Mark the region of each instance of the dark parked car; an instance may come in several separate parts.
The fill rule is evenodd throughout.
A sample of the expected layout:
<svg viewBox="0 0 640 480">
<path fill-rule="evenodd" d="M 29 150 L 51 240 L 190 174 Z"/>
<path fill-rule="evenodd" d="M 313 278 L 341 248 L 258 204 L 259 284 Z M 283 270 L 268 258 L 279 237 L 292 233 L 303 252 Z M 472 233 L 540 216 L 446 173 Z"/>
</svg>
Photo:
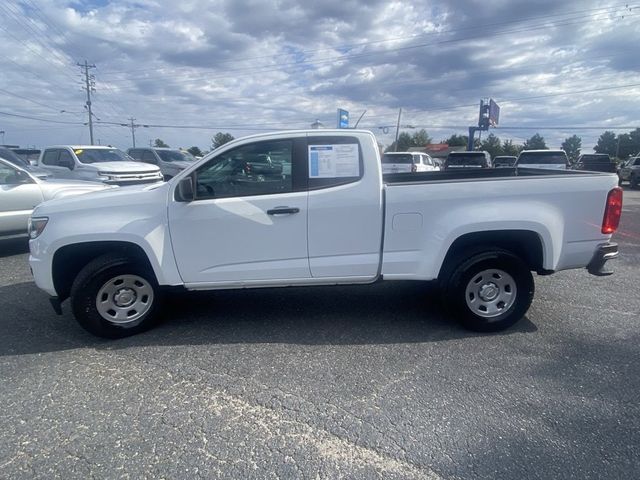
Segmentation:
<svg viewBox="0 0 640 480">
<path fill-rule="evenodd" d="M 578 160 L 574 166 L 574 169 L 579 170 L 595 171 L 613 173 L 617 171 L 616 163 L 606 154 L 599 154 L 584 154 L 579 156 Z"/>
<path fill-rule="evenodd" d="M 640 155 L 630 159 L 620 168 L 618 173 L 619 177 L 619 184 L 621 185 L 623 181 L 628 181 L 631 188 L 638 188 L 640 185 Z"/>
<path fill-rule="evenodd" d="M 444 169 L 463 168 L 491 168 L 492 166 L 491 158 L 489 153 L 485 151 L 464 151 L 460 152 L 450 152 L 445 163 Z"/>
<path fill-rule="evenodd" d="M 504 167 L 513 167 L 515 164 L 517 160 L 517 156 L 496 156 L 493 160 L 493 164 L 495 168 Z"/>
</svg>

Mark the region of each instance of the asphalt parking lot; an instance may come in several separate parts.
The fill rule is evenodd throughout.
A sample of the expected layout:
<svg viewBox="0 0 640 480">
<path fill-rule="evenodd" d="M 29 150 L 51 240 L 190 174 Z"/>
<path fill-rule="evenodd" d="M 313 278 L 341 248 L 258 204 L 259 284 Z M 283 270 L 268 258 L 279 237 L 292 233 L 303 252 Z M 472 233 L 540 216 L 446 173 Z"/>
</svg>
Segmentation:
<svg viewBox="0 0 640 480">
<path fill-rule="evenodd" d="M 75 323 L 67 307 L 63 316 L 55 316 L 44 294 L 31 283 L 24 240 L 0 243 L 0 478 L 378 478 L 636 478 L 640 469 L 640 295 L 640 191 L 626 191 L 622 227 L 616 237 L 622 252 L 613 277 L 597 278 L 577 270 L 536 278 L 537 296 L 527 317 L 511 330 L 497 335 L 470 334 L 444 318 L 438 306 L 437 292 L 421 285 L 389 282 L 372 286 L 216 292 L 174 295 L 167 306 L 166 321 L 152 332 L 119 341 L 103 341 L 88 335 Z"/>
</svg>

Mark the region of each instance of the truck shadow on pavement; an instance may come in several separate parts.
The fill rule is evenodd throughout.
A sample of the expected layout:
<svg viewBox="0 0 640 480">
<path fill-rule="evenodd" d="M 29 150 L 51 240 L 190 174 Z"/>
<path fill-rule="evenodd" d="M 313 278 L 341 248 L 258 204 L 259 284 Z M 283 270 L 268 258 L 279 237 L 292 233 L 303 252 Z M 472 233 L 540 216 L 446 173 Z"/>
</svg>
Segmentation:
<svg viewBox="0 0 640 480">
<path fill-rule="evenodd" d="M 47 298 L 32 282 L 0 287 L 0 339 L 0 356 L 40 353 L 86 347 L 114 349 L 142 346 L 257 343 L 276 343 L 310 345 L 357 345 L 434 342 L 493 334 L 483 334 L 466 331 L 445 316 L 441 308 L 437 289 L 427 285 L 407 282 L 382 282 L 373 285 L 240 290 L 174 293 L 167 295 L 162 310 L 162 321 L 155 329 L 129 338 L 112 341 L 97 338 L 84 331 L 75 321 L 65 301 L 62 317 L 55 314 L 48 303 Z M 538 328 L 525 317 L 515 326 L 499 335 L 533 332 Z"/>
</svg>

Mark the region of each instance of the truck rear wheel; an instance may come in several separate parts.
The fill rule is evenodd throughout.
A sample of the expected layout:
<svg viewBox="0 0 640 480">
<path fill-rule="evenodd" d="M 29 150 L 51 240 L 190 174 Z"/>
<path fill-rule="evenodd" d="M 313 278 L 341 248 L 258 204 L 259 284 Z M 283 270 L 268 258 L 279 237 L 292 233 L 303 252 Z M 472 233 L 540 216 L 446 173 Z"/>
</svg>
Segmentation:
<svg viewBox="0 0 640 480">
<path fill-rule="evenodd" d="M 129 336 L 146 330 L 155 324 L 157 307 L 160 299 L 157 282 L 150 269 L 125 256 L 114 254 L 108 254 L 93 260 L 82 269 L 74 281 L 71 291 L 71 306 L 75 317 L 81 326 L 94 335 L 111 339 Z"/>
<path fill-rule="evenodd" d="M 534 293 L 534 280 L 528 265 L 516 255 L 505 250 L 496 249 L 481 251 L 477 250 L 471 251 L 455 266 L 444 282 L 443 289 L 445 306 L 449 313 L 467 329 L 482 332 L 492 332 L 504 330 L 515 324 L 525 315 L 531 304 Z"/>
</svg>

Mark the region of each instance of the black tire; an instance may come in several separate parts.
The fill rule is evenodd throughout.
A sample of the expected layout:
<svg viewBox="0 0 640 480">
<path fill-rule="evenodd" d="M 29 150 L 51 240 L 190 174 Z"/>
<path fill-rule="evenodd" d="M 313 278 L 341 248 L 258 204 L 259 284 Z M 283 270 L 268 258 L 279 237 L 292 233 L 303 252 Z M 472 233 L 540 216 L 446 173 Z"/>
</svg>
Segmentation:
<svg viewBox="0 0 640 480">
<path fill-rule="evenodd" d="M 93 260 L 82 269 L 74 281 L 71 290 L 71 308 L 76 319 L 81 326 L 92 334 L 105 338 L 113 339 L 126 337 L 142 332 L 154 326 L 157 321 L 159 306 L 161 300 L 158 285 L 153 273 L 148 266 L 143 265 L 121 254 L 106 254 Z M 126 319 L 121 323 L 115 323 L 104 317 L 98 309 L 97 302 L 98 293 L 112 280 L 120 276 L 137 277 L 147 282 L 142 284 L 148 293 L 146 302 L 141 309 L 145 312 L 138 318 Z M 141 302 L 145 299 L 143 295 Z"/>
<path fill-rule="evenodd" d="M 449 313 L 467 329 L 479 332 L 494 332 L 506 329 L 518 322 L 527 312 L 533 299 L 535 286 L 532 274 L 527 264 L 519 257 L 508 251 L 500 249 L 472 249 L 457 257 L 459 262 L 454 261 L 442 283 L 444 306 Z M 474 291 L 473 281 L 483 277 L 482 273 L 486 275 L 493 270 L 509 274 L 503 277 L 512 277 L 506 284 L 515 283 L 515 297 L 503 302 L 497 297 L 497 303 L 489 307 L 497 310 L 492 317 L 483 316 L 478 314 L 467 304 L 467 287 Z M 510 296 L 509 291 L 513 292 L 511 285 L 506 285 L 499 295 Z M 481 309 L 485 302 L 478 296 L 477 301 Z M 475 297 L 475 293 L 471 292 L 469 297 Z M 496 285 L 490 282 L 490 289 Z M 500 302 L 504 311 L 500 312 Z M 488 280 L 479 280 L 482 284 Z M 482 315 L 488 315 L 492 312 L 486 312 Z M 496 278 L 501 278 L 499 273 Z M 487 276 L 490 281 L 492 276 Z"/>
</svg>

